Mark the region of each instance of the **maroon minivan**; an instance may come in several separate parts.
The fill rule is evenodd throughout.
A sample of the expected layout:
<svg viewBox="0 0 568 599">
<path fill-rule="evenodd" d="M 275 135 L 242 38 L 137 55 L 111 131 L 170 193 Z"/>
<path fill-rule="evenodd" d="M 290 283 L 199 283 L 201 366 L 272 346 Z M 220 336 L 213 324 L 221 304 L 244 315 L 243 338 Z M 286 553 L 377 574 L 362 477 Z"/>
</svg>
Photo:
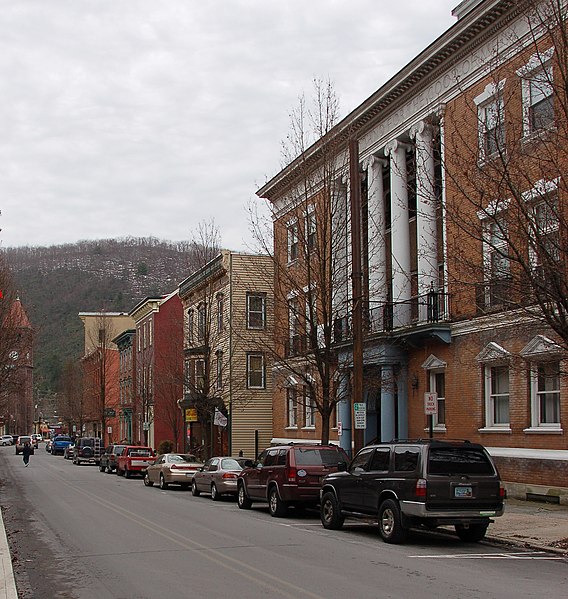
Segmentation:
<svg viewBox="0 0 568 599">
<path fill-rule="evenodd" d="M 275 517 L 284 516 L 289 506 L 301 507 L 316 506 L 319 502 L 320 483 L 324 476 L 345 468 L 349 460 L 344 450 L 335 445 L 292 444 L 266 448 L 253 464 L 240 472 L 237 482 L 237 496 L 239 509 L 250 509 L 253 502 L 268 502 L 270 514 Z"/>
</svg>

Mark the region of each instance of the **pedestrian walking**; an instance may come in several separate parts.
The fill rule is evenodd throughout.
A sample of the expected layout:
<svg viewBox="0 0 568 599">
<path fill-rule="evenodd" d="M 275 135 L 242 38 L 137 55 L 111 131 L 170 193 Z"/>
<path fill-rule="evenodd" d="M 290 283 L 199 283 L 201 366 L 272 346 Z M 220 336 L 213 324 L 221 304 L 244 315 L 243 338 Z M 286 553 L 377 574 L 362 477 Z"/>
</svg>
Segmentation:
<svg viewBox="0 0 568 599">
<path fill-rule="evenodd" d="M 33 451 L 29 443 L 25 443 L 25 444 L 22 450 L 23 457 L 23 461 L 25 465 L 26 468 L 29 464 L 30 455 L 31 455 Z"/>
</svg>

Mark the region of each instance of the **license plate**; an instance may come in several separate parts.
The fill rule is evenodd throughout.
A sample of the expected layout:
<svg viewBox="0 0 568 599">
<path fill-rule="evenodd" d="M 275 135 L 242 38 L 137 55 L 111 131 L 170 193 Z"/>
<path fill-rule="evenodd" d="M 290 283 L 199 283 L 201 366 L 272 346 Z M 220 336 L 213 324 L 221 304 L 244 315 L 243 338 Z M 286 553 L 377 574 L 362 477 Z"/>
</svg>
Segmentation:
<svg viewBox="0 0 568 599">
<path fill-rule="evenodd" d="M 471 486 L 457 486 L 455 487 L 454 488 L 454 496 L 457 498 L 472 498 L 473 495 Z"/>
<path fill-rule="evenodd" d="M 143 466 L 147 466 L 150 464 L 146 461 L 140 460 L 133 460 L 132 462 L 132 466 L 137 466 L 135 467 Z"/>
</svg>

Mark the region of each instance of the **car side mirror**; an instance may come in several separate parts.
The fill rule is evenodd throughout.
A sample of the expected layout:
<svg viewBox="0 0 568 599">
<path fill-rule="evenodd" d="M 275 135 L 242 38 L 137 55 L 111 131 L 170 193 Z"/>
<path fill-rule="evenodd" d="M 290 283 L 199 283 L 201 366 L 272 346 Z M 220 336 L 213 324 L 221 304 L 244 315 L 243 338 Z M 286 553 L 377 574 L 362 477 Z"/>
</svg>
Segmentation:
<svg viewBox="0 0 568 599">
<path fill-rule="evenodd" d="M 347 466 L 346 462 L 340 461 L 337 466 L 337 470 L 340 472 L 342 472 L 347 470 Z"/>
</svg>

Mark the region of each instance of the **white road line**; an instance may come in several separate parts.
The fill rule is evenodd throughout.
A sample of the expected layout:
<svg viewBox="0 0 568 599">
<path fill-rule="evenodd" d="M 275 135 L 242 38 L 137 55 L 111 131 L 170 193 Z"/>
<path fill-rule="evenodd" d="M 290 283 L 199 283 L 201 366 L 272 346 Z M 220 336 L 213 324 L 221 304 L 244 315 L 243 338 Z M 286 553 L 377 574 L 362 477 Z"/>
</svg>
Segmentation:
<svg viewBox="0 0 568 599">
<path fill-rule="evenodd" d="M 409 555 L 408 558 L 423 559 L 499 559 L 522 560 L 564 560 L 564 556 L 559 556 L 548 554 L 545 552 L 528 552 L 516 553 L 498 553 L 494 554 L 490 553 L 476 554 L 449 554 L 415 555 Z"/>
</svg>

